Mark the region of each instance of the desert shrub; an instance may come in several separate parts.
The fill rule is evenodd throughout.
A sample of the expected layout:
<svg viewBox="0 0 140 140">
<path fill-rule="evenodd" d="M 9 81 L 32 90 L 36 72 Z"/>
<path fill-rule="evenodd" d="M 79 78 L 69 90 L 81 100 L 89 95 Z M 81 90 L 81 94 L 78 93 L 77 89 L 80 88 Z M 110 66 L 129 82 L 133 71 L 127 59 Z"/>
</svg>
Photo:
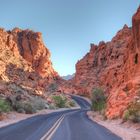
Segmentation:
<svg viewBox="0 0 140 140">
<path fill-rule="evenodd" d="M 17 112 L 22 113 L 31 114 L 36 113 L 37 110 L 35 108 L 32 103 L 28 102 L 16 102 L 15 106 L 16 104 L 15 108 Z"/>
<path fill-rule="evenodd" d="M 132 103 L 124 113 L 123 116 L 123 118 L 125 121 L 130 120 L 134 122 L 135 123 L 136 122 L 140 122 L 140 102 L 138 101 L 136 101 Z"/>
<path fill-rule="evenodd" d="M 66 101 L 67 99 L 65 97 L 57 95 L 56 95 L 52 97 L 56 106 L 56 107 L 61 108 L 67 107 L 66 106 Z"/>
<path fill-rule="evenodd" d="M 55 105 L 53 104 L 49 104 L 49 109 L 56 109 Z"/>
<path fill-rule="evenodd" d="M 19 97 L 19 95 L 15 95 L 11 97 L 10 97 L 7 99 L 15 111 L 19 112 L 20 113 L 24 113 L 31 114 L 37 112 L 39 110 L 45 109 L 46 107 L 46 103 L 42 98 L 38 97 L 31 97 L 31 96 L 27 98 L 28 97 L 24 98 L 26 97 L 22 98 L 24 97 Z"/>
<path fill-rule="evenodd" d="M 20 94 L 24 94 L 26 92 L 22 87 L 17 85 L 13 83 L 8 85 L 10 89 L 11 89 L 16 93 Z"/>
<path fill-rule="evenodd" d="M 130 114 L 129 110 L 125 110 L 123 114 L 123 120 L 126 121 L 129 119 L 130 115 Z"/>
<path fill-rule="evenodd" d="M 92 107 L 94 111 L 100 111 L 104 109 L 106 104 L 104 101 L 100 101 L 92 103 Z"/>
<path fill-rule="evenodd" d="M 57 90 L 58 89 L 58 85 L 55 83 L 53 83 L 49 85 L 48 90 L 51 92 L 53 92 Z"/>
<path fill-rule="evenodd" d="M 75 107 L 75 102 L 73 101 L 69 101 L 69 106 L 71 107 Z"/>
<path fill-rule="evenodd" d="M 94 88 L 91 95 L 92 105 L 92 109 L 95 111 L 103 111 L 101 110 L 105 109 L 106 105 L 106 98 L 102 89 L 100 88 Z"/>
<path fill-rule="evenodd" d="M 46 108 L 46 103 L 42 98 L 38 97 L 35 97 L 31 99 L 31 101 L 33 105 L 36 110 L 41 110 Z"/>
<path fill-rule="evenodd" d="M 36 108 L 34 107 L 32 103 L 26 102 L 24 105 L 24 109 L 27 114 L 32 114 L 37 112 Z"/>
<path fill-rule="evenodd" d="M 7 103 L 8 101 L 10 105 L 14 110 L 14 108 L 16 105 L 16 96 L 14 94 L 13 96 L 7 97 L 6 101 L 7 99 Z"/>
<path fill-rule="evenodd" d="M 75 107 L 75 102 L 74 101 L 69 99 L 70 100 L 66 100 L 66 102 L 65 107 L 68 108 Z"/>
<path fill-rule="evenodd" d="M 75 101 L 74 103 L 73 99 L 70 98 L 63 94 L 57 95 L 53 95 L 55 94 L 51 95 L 51 97 L 50 97 L 52 100 L 52 102 L 49 106 L 50 109 L 63 108 L 68 108 L 76 106 L 75 105 Z"/>
<path fill-rule="evenodd" d="M 9 112 L 11 109 L 10 105 L 6 100 L 2 99 L 0 99 L 0 113 L 5 112 Z"/>
</svg>

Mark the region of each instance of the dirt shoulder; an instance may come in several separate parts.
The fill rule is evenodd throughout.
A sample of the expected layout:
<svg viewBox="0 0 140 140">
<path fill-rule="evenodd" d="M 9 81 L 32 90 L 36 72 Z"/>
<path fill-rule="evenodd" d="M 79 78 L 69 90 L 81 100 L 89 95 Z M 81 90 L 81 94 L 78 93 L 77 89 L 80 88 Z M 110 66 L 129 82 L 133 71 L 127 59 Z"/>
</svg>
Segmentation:
<svg viewBox="0 0 140 140">
<path fill-rule="evenodd" d="M 136 124 L 129 122 L 122 123 L 122 120 L 103 120 L 102 116 L 98 114 L 91 111 L 90 111 L 88 112 L 87 113 L 88 117 L 93 121 L 96 122 L 101 125 L 105 127 L 114 133 L 119 136 L 124 140 L 140 140 L 140 123 L 138 124 Z"/>
</svg>

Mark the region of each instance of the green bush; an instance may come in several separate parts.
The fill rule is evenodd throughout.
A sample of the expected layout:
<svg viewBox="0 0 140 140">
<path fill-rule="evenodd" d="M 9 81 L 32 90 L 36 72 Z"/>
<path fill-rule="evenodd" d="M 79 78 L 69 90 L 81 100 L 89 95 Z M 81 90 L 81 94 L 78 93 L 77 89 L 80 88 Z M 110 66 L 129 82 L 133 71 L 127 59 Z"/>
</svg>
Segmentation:
<svg viewBox="0 0 140 140">
<path fill-rule="evenodd" d="M 24 109 L 27 115 L 28 114 L 32 114 L 37 112 L 37 110 L 33 105 L 32 103 L 26 102 L 24 105 Z"/>
<path fill-rule="evenodd" d="M 126 121 L 129 119 L 130 115 L 130 114 L 129 110 L 125 110 L 123 114 L 123 120 Z"/>
<path fill-rule="evenodd" d="M 75 107 L 75 102 L 72 100 L 66 100 L 66 102 L 65 107 L 68 108 Z"/>
<path fill-rule="evenodd" d="M 41 110 L 46 108 L 46 103 L 42 98 L 38 97 L 35 97 L 31 99 L 31 102 L 36 110 Z"/>
<path fill-rule="evenodd" d="M 53 104 L 49 104 L 49 109 L 57 109 L 55 105 Z"/>
<path fill-rule="evenodd" d="M 74 101 L 70 101 L 69 103 L 70 107 L 75 107 L 75 102 Z"/>
<path fill-rule="evenodd" d="M 0 99 L 0 113 L 5 112 L 9 112 L 11 109 L 10 105 L 6 100 L 2 99 Z"/>
<path fill-rule="evenodd" d="M 56 106 L 56 107 L 61 108 L 67 107 L 66 106 L 66 101 L 67 99 L 65 97 L 57 95 L 56 95 L 52 97 Z"/>
<path fill-rule="evenodd" d="M 92 103 L 92 109 L 95 111 L 103 111 L 101 110 L 105 109 L 106 103 L 103 101 L 100 101 Z"/>
<path fill-rule="evenodd" d="M 16 105 L 15 108 L 17 112 L 22 113 L 31 114 L 36 113 L 37 110 L 35 108 L 32 103 L 28 102 L 16 102 L 15 105 Z"/>
<path fill-rule="evenodd" d="M 92 105 L 92 109 L 95 111 L 101 111 L 105 109 L 106 105 L 106 98 L 102 89 L 100 88 L 94 88 L 91 95 Z"/>
<path fill-rule="evenodd" d="M 138 101 L 136 101 L 132 103 L 124 113 L 123 116 L 123 118 L 125 121 L 130 120 L 134 122 L 135 123 L 140 122 L 140 102 Z"/>
<path fill-rule="evenodd" d="M 26 98 L 20 97 L 19 99 L 19 95 L 15 95 L 11 97 L 10 97 L 7 99 L 13 108 L 15 110 L 20 113 L 24 113 L 31 114 L 37 112 L 39 110 L 45 109 L 46 107 L 46 103 L 42 98 L 38 97 L 31 97 L 31 96 L 27 98 L 26 96 Z"/>
</svg>

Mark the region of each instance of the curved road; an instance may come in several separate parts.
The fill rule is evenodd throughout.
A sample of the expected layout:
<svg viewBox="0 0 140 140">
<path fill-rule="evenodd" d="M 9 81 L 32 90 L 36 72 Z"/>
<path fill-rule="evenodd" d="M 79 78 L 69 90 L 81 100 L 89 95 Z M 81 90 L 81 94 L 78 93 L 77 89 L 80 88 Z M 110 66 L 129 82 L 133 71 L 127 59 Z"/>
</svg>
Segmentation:
<svg viewBox="0 0 140 140">
<path fill-rule="evenodd" d="M 90 108 L 90 104 L 88 102 L 81 98 L 74 96 L 73 95 L 73 99 L 81 106 L 81 109 L 69 110 L 57 112 L 45 115 L 40 115 L 32 117 L 14 124 L 1 128 L 0 129 L 0 140 L 122 140 L 122 139 L 114 134 L 110 131 L 104 127 L 92 121 L 87 117 L 86 113 L 89 109 Z"/>
</svg>

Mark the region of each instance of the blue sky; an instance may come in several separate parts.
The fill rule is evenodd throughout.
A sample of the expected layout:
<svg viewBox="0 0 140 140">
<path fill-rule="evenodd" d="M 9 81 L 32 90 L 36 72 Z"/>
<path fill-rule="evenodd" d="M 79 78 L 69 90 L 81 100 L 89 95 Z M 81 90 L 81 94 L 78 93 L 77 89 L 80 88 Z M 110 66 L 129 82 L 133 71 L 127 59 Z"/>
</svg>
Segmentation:
<svg viewBox="0 0 140 140">
<path fill-rule="evenodd" d="M 4 27 L 8 30 L 17 27 L 24 29 L 28 28 L 35 31 L 39 31 L 43 33 L 43 38 L 44 42 L 51 52 L 51 59 L 53 63 L 54 68 L 60 75 L 64 75 L 71 74 L 75 72 L 75 63 L 85 55 L 89 51 L 90 47 L 90 43 L 98 44 L 101 40 L 107 41 L 111 40 L 111 38 L 115 35 L 118 30 L 122 28 L 124 24 L 131 26 L 131 19 L 133 14 L 134 14 L 140 3 L 140 0 L 0 0 L 0 27 Z"/>
</svg>

